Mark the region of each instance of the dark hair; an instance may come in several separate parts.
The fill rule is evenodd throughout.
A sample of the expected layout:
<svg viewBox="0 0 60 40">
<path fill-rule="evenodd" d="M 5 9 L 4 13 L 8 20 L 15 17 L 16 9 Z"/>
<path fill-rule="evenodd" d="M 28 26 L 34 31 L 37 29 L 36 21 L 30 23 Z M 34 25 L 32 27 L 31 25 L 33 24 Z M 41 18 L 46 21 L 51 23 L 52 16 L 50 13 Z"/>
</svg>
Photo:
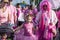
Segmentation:
<svg viewBox="0 0 60 40">
<path fill-rule="evenodd" d="M 31 11 L 33 9 L 33 5 L 30 5 L 29 8 Z"/>
<path fill-rule="evenodd" d="M 3 2 L 3 0 L 0 1 L 1 2 Z"/>
<path fill-rule="evenodd" d="M 9 2 L 12 2 L 12 0 L 9 0 Z"/>
<path fill-rule="evenodd" d="M 19 6 L 20 4 L 21 3 L 17 3 L 16 6 Z"/>
<path fill-rule="evenodd" d="M 60 10 L 60 6 L 57 10 L 58 12 Z"/>
</svg>

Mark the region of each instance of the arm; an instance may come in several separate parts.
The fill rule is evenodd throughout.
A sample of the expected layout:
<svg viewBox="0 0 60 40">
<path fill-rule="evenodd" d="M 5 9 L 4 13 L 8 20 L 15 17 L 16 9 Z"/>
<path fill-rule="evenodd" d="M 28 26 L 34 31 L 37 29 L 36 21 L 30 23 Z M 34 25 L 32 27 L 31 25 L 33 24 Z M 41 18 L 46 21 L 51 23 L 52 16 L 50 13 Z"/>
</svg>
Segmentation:
<svg viewBox="0 0 60 40">
<path fill-rule="evenodd" d="M 22 25 L 18 27 L 13 31 L 17 31 L 21 29 L 22 27 L 23 29 L 23 23 Z"/>
<path fill-rule="evenodd" d="M 50 27 L 51 25 L 50 29 L 51 28 L 54 35 L 56 36 L 56 26 L 55 26 L 57 22 L 57 19 L 56 14 L 53 10 L 52 13 L 52 20 L 50 22 Z"/>
</svg>

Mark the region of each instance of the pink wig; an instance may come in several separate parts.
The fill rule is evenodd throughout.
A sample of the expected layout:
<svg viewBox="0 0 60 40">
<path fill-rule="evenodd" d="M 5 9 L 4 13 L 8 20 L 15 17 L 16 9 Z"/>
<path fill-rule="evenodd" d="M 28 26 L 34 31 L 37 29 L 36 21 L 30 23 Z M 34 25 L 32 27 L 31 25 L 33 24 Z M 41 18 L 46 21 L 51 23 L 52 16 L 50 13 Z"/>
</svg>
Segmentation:
<svg viewBox="0 0 60 40">
<path fill-rule="evenodd" d="M 42 0 L 40 4 L 39 4 L 41 12 L 43 9 L 43 5 L 47 5 L 48 9 L 47 8 L 48 11 L 51 10 L 52 6 L 50 2 L 47 0 Z"/>
</svg>

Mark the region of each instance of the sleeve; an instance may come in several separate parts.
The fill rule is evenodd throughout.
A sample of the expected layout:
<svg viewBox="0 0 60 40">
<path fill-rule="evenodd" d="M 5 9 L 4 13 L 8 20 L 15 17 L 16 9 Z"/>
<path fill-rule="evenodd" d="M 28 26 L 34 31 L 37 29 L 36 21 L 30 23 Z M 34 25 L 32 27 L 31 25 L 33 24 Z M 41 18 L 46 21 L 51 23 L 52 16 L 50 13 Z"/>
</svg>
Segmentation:
<svg viewBox="0 0 60 40">
<path fill-rule="evenodd" d="M 55 26 L 58 20 L 57 19 L 56 13 L 53 11 L 51 11 L 51 16 L 50 21 L 49 28 L 55 30 L 56 28 L 56 26 Z"/>
<path fill-rule="evenodd" d="M 58 21 L 56 14 L 53 10 L 52 12 L 52 24 L 55 25 L 56 25 L 57 21 Z"/>
<path fill-rule="evenodd" d="M 57 17 L 56 14 L 53 10 L 51 14 L 52 14 L 52 15 L 50 23 L 53 25 L 49 25 L 49 29 L 52 29 L 52 31 L 55 35 L 56 33 L 56 26 L 55 26 L 58 20 L 57 21 Z"/>
</svg>

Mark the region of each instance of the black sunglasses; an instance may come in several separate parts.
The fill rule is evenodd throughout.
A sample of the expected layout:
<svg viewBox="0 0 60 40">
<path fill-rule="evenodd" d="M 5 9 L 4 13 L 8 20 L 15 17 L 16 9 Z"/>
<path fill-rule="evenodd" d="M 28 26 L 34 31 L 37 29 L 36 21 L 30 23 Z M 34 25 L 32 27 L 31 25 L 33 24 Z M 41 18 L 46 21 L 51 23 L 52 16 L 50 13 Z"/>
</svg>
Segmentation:
<svg viewBox="0 0 60 40">
<path fill-rule="evenodd" d="M 43 5 L 43 7 L 47 7 L 47 5 Z"/>
</svg>

